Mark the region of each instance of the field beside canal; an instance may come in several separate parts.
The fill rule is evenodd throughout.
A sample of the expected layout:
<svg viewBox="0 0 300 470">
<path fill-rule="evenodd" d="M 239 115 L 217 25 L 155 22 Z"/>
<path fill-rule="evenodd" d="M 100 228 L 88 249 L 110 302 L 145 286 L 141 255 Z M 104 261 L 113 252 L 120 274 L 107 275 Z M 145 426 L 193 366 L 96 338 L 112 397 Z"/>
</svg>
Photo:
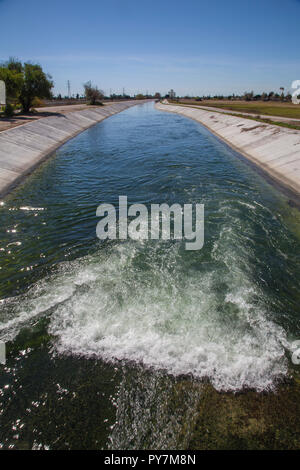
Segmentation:
<svg viewBox="0 0 300 470">
<path fill-rule="evenodd" d="M 225 100 L 207 100 L 197 101 L 193 99 L 180 99 L 178 103 L 182 103 L 191 105 L 215 107 L 217 108 L 239 112 L 260 115 L 276 116 L 294 119 L 300 119 L 300 105 L 295 105 L 291 103 L 274 102 L 256 101 L 251 101 L 249 102 L 241 100 L 237 101 Z"/>
</svg>

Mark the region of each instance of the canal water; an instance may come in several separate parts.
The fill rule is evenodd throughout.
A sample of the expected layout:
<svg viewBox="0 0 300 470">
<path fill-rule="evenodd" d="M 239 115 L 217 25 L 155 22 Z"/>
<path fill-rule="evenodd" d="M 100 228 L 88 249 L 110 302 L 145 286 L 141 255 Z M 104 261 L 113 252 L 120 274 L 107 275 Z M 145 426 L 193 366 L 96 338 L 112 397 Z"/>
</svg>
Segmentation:
<svg viewBox="0 0 300 470">
<path fill-rule="evenodd" d="M 291 363 L 291 343 L 300 338 L 300 248 L 300 213 L 289 204 L 288 199 L 259 175 L 256 170 L 197 123 L 178 115 L 160 112 L 151 103 L 134 107 L 110 118 L 79 135 L 64 145 L 20 186 L 2 201 L 0 209 L 0 339 L 6 342 L 7 363 L 1 366 L 0 385 L 0 443 L 3 448 L 109 448 L 118 449 L 157 448 L 187 448 L 191 442 L 195 417 L 204 389 L 211 387 L 212 393 L 272 393 L 296 372 Z M 118 204 L 118 195 L 127 195 L 129 203 L 203 203 L 205 207 L 205 244 L 200 251 L 186 251 L 182 241 L 100 241 L 96 236 L 96 207 L 102 203 Z"/>
</svg>

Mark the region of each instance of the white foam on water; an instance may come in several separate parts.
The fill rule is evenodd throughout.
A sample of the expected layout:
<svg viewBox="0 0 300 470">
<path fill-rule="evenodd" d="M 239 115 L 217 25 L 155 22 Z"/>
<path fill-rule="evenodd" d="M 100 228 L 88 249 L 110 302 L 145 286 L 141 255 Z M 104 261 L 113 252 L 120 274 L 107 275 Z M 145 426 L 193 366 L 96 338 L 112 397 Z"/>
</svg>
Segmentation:
<svg viewBox="0 0 300 470">
<path fill-rule="evenodd" d="M 106 251 L 102 249 L 93 255 L 62 265 L 59 273 L 42 281 L 24 296 L 6 300 L 5 311 L 12 312 L 0 325 L 0 329 L 11 339 L 26 322 L 51 310 L 49 332 L 55 337 L 55 347 L 58 353 L 101 358 L 107 361 L 123 360 L 134 361 L 156 369 L 162 369 L 172 374 L 190 374 L 199 379 L 208 378 L 217 390 L 239 390 L 245 387 L 261 390 L 272 389 L 277 379 L 288 373 L 285 349 L 287 344 L 285 331 L 268 317 L 264 302 L 245 273 L 239 262 L 239 257 L 232 249 L 232 233 L 223 229 L 211 252 L 211 264 L 203 263 L 206 268 L 202 269 L 201 258 L 196 270 L 186 260 L 187 254 L 179 243 L 159 242 L 145 244 L 137 242 L 128 242 L 112 246 Z M 231 249 L 226 244 L 230 239 Z"/>
<path fill-rule="evenodd" d="M 4 299 L 0 301 L 0 336 L 2 341 L 9 341 L 14 339 L 22 327 L 26 325 L 30 321 L 37 318 L 46 313 L 52 308 L 58 305 L 65 300 L 70 297 L 75 290 L 71 283 L 61 280 L 61 282 L 54 285 L 50 283 L 40 282 L 36 284 L 24 295 Z M 52 290 L 54 286 L 55 291 Z"/>
</svg>

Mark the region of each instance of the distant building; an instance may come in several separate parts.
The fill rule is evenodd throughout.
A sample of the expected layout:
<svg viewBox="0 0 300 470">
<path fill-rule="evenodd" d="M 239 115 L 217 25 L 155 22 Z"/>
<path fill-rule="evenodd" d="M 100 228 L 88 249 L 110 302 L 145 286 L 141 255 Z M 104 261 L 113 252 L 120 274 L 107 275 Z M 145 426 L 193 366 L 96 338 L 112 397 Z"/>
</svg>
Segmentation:
<svg viewBox="0 0 300 470">
<path fill-rule="evenodd" d="M 168 94 L 170 99 L 175 99 L 176 95 L 175 91 L 172 89 L 168 92 Z"/>
</svg>

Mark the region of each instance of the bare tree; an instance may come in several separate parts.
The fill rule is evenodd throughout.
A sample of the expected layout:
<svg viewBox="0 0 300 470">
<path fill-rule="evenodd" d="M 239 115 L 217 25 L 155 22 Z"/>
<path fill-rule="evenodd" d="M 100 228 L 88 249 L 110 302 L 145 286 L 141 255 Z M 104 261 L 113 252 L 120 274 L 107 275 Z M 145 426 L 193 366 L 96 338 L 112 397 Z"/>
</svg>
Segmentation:
<svg viewBox="0 0 300 470">
<path fill-rule="evenodd" d="M 96 86 L 92 85 L 91 81 L 88 81 L 88 82 L 84 84 L 85 96 L 91 105 L 100 104 L 102 104 L 102 101 L 104 97 L 104 93 Z"/>
</svg>

